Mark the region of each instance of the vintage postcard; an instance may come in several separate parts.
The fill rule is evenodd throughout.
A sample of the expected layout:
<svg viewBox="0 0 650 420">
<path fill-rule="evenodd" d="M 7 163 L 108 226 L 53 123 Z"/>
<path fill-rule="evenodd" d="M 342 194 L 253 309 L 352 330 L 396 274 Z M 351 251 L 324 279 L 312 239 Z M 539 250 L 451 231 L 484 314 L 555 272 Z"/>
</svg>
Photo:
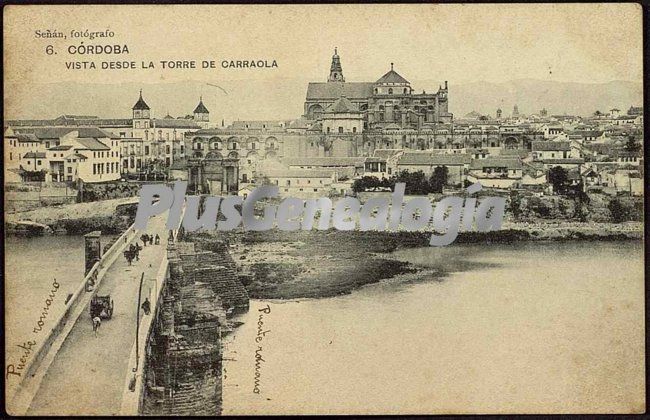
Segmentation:
<svg viewBox="0 0 650 420">
<path fill-rule="evenodd" d="M 84 5 L 10 5 L 3 8 L 5 295 L 5 411 L 12 415 L 471 414 L 645 413 L 643 12 L 639 4 L 581 4 Z"/>
</svg>

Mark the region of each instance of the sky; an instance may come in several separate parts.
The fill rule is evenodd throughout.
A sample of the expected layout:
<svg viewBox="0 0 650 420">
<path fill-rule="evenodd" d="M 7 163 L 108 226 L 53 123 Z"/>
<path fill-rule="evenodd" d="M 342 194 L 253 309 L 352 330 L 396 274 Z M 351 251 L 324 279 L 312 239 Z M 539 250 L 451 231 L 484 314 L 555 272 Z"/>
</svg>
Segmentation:
<svg viewBox="0 0 650 420">
<path fill-rule="evenodd" d="M 218 84 L 230 81 L 259 81 L 271 84 L 280 79 L 326 81 L 334 46 L 338 48 L 346 81 L 374 81 L 389 69 L 393 61 L 398 72 L 412 79 L 460 84 L 481 81 L 495 83 L 518 79 L 534 79 L 544 81 L 601 83 L 617 80 L 642 82 L 642 8 L 636 4 L 510 4 L 366 5 L 278 5 L 274 6 L 208 5 L 162 5 L 10 6 L 5 8 L 4 35 L 5 103 L 9 112 L 19 114 L 39 98 L 39 85 L 60 82 L 115 84 L 126 83 L 147 84 L 194 81 Z M 68 53 L 68 46 L 77 46 L 83 45 L 127 44 L 129 55 L 81 55 Z M 100 61 L 134 61 L 137 68 L 132 70 L 69 70 L 64 63 L 72 61 L 93 61 L 100 68 Z M 161 69 L 160 60 L 197 60 L 216 60 L 216 69 Z M 223 60 L 253 60 L 276 61 L 278 67 L 267 69 L 237 69 L 220 67 Z M 115 37 L 91 40 L 71 37 L 71 31 L 112 31 Z M 60 30 L 68 39 L 36 39 L 35 30 Z M 55 54 L 46 54 L 47 45 L 52 45 Z M 157 67 L 143 69 L 152 60 Z"/>
</svg>

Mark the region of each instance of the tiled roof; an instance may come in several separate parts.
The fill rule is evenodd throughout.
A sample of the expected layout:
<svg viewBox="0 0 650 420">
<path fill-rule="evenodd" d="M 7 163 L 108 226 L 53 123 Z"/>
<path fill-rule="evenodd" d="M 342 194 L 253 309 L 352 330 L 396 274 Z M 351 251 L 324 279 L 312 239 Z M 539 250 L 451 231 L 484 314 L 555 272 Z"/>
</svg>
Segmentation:
<svg viewBox="0 0 650 420">
<path fill-rule="evenodd" d="M 392 69 L 391 70 L 382 76 L 376 83 L 392 83 L 409 84 L 409 82 L 404 78 Z"/>
<path fill-rule="evenodd" d="M 85 149 L 96 151 L 100 151 L 111 150 L 109 147 L 100 141 L 94 138 L 76 138 L 77 142 L 84 146 L 84 150 Z"/>
<path fill-rule="evenodd" d="M 184 128 L 199 129 L 200 127 L 197 123 L 192 120 L 182 119 L 155 119 L 153 122 L 154 128 Z"/>
<path fill-rule="evenodd" d="M 311 82 L 308 86 L 306 100 L 317 100 L 326 99 L 335 100 L 344 95 L 348 98 L 357 99 L 364 99 L 372 96 L 374 84 L 369 82 L 328 82 L 324 83 L 316 82 Z"/>
<path fill-rule="evenodd" d="M 504 149 L 500 151 L 500 156 L 505 157 L 517 157 L 522 158 L 526 157 L 529 153 L 525 150 L 521 149 Z"/>
<path fill-rule="evenodd" d="M 270 178 L 328 178 L 332 177 L 335 171 L 322 170 L 300 169 L 290 169 L 286 170 L 275 170 L 267 171 L 265 175 Z"/>
<path fill-rule="evenodd" d="M 553 159 L 542 159 L 541 161 L 545 164 L 582 164 L 585 162 L 584 159 L 580 158 L 569 158 L 563 159 L 559 158 L 555 158 Z"/>
<path fill-rule="evenodd" d="M 571 151 L 570 143 L 565 141 L 532 141 L 532 151 Z"/>
<path fill-rule="evenodd" d="M 358 112 L 358 108 L 344 96 L 342 96 L 327 108 L 325 112 L 330 113 L 354 113 Z"/>
<path fill-rule="evenodd" d="M 382 162 L 386 162 L 386 160 L 385 158 L 375 157 L 366 157 L 365 160 L 366 163 Z"/>
<path fill-rule="evenodd" d="M 347 166 L 354 167 L 363 164 L 365 158 L 361 157 L 306 157 L 302 158 L 283 158 L 283 164 L 290 166 L 309 166 L 332 167 L 343 167 Z"/>
<path fill-rule="evenodd" d="M 14 135 L 19 142 L 39 142 L 39 140 L 34 134 L 30 133 L 22 134 L 23 133 L 18 133 Z"/>
<path fill-rule="evenodd" d="M 96 127 L 42 127 L 44 128 L 20 129 L 21 133 L 32 133 L 40 139 L 59 139 L 65 135 L 73 131 L 77 131 L 80 137 L 107 138 L 111 138 L 110 134 Z"/>
<path fill-rule="evenodd" d="M 72 154 L 67 156 L 66 159 L 74 158 L 83 159 L 85 160 L 88 159 L 86 156 L 80 153 L 74 153 Z"/>
<path fill-rule="evenodd" d="M 480 169 L 487 168 L 504 167 L 508 169 L 522 169 L 522 164 L 521 160 L 517 157 L 489 157 L 484 159 L 476 159 L 472 161 L 470 165 L 470 169 Z"/>
<path fill-rule="evenodd" d="M 437 154 L 425 152 L 426 153 L 418 152 L 405 152 L 398 160 L 398 165 L 462 165 L 469 164 L 471 160 L 471 156 L 464 154 Z"/>
<path fill-rule="evenodd" d="M 404 151 L 401 149 L 375 149 L 373 155 L 376 157 L 384 158 L 387 159 L 399 153 L 400 153 Z"/>
<path fill-rule="evenodd" d="M 26 159 L 41 158 L 45 158 L 46 156 L 47 155 L 43 152 L 28 152 L 22 157 Z"/>
<path fill-rule="evenodd" d="M 70 145 L 57 145 L 59 146 L 55 146 L 48 149 L 46 150 L 53 151 L 63 151 L 71 149 L 74 146 Z"/>
</svg>

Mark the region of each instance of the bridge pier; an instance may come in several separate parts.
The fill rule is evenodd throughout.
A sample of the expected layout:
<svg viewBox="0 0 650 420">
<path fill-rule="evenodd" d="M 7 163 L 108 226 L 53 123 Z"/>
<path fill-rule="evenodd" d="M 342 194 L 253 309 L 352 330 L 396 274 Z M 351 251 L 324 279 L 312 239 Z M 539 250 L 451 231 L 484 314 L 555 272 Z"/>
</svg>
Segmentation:
<svg viewBox="0 0 650 420">
<path fill-rule="evenodd" d="M 87 275 L 93 267 L 96 262 L 100 260 L 102 256 L 101 241 L 101 231 L 94 231 L 84 235 L 85 247 L 85 270 L 84 275 Z"/>
</svg>

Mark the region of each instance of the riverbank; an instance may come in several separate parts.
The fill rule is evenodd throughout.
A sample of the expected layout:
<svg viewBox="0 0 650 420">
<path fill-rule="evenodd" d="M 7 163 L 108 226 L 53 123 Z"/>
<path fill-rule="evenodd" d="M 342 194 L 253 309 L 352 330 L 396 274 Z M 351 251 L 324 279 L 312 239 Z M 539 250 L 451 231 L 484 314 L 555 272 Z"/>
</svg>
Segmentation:
<svg viewBox="0 0 650 420">
<path fill-rule="evenodd" d="M 315 230 L 287 232 L 276 230 L 263 232 L 243 231 L 213 234 L 206 233 L 195 236 L 200 241 L 226 240 L 230 247 L 230 252 L 241 272 L 251 279 L 246 286 L 251 298 L 270 299 L 319 298 L 347 294 L 364 285 L 406 274 L 417 275 L 424 267 L 391 258 L 390 254 L 398 250 L 429 247 L 429 232 L 319 231 Z M 539 222 L 533 223 L 505 222 L 502 230 L 484 233 L 476 232 L 461 232 L 455 243 L 441 249 L 441 253 L 453 252 L 455 244 L 486 244 L 543 241 L 603 241 L 638 240 L 643 238 L 643 224 L 639 222 L 620 223 Z M 429 266 L 427 274 L 444 276 L 446 272 L 453 271 L 454 267 L 442 267 L 439 271 Z"/>
<path fill-rule="evenodd" d="M 48 226 L 53 233 L 71 234 L 83 234 L 97 229 L 105 233 L 118 233 L 130 225 L 134 219 L 138 198 L 119 198 L 108 200 L 43 207 L 37 209 L 21 212 L 6 213 L 5 218 L 8 233 L 13 233 L 12 228 L 25 221 Z"/>
</svg>

